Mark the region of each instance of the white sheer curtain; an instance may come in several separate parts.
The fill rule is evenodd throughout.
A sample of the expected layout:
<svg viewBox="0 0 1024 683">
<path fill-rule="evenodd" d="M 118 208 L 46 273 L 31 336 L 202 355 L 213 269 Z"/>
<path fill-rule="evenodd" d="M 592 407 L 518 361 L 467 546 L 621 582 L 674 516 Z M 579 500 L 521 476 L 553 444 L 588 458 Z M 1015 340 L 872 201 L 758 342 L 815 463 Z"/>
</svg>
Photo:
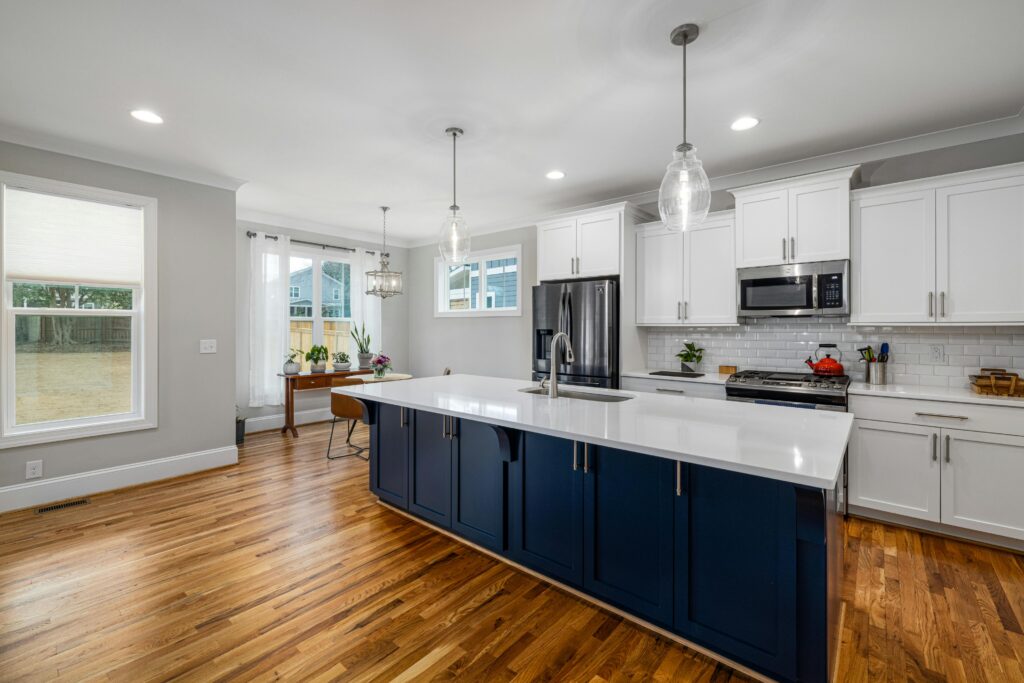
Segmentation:
<svg viewBox="0 0 1024 683">
<path fill-rule="evenodd" d="M 277 239 L 270 239 L 264 232 L 259 232 L 250 241 L 249 326 L 249 367 L 250 407 L 281 405 L 284 400 L 283 381 L 276 375 L 281 371 L 289 345 L 289 237 L 276 234 Z"/>
<path fill-rule="evenodd" d="M 388 354 L 382 332 L 381 309 L 381 298 L 366 294 L 366 272 L 378 269 L 379 265 L 379 255 L 368 253 L 360 248 L 353 257 L 353 268 L 355 272 L 353 278 L 352 295 L 353 327 L 359 327 L 365 322 L 366 331 L 371 335 L 371 351 L 375 354 L 382 351 Z M 355 345 L 353 340 L 352 347 L 353 358 L 356 351 Z"/>
</svg>

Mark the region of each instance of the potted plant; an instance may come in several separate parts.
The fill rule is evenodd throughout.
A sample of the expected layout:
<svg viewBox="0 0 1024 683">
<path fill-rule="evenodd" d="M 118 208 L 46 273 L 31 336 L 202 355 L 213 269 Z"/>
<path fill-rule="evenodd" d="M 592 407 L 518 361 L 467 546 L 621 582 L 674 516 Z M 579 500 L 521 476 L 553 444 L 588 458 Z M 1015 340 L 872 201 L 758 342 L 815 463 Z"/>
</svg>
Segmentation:
<svg viewBox="0 0 1024 683">
<path fill-rule="evenodd" d="M 357 355 L 359 369 L 369 369 L 373 355 L 370 349 L 371 341 L 371 337 L 365 330 L 365 322 L 360 327 L 355 328 L 351 331 L 351 335 L 356 343 L 358 352 Z"/>
<path fill-rule="evenodd" d="M 283 367 L 283 374 L 288 375 L 294 375 L 299 373 L 301 369 L 301 364 L 295 359 L 303 356 L 304 352 L 300 349 L 291 349 L 289 353 L 285 355 L 286 360 Z"/>
<path fill-rule="evenodd" d="M 681 360 L 681 370 L 684 372 L 696 372 L 703 358 L 704 348 L 697 347 L 695 343 L 691 342 L 684 342 L 684 348 L 675 356 Z"/>
<path fill-rule="evenodd" d="M 306 360 L 311 364 L 310 368 L 311 372 L 318 373 L 325 372 L 327 360 L 329 356 L 327 348 L 322 345 L 314 345 L 305 355 Z"/>
<path fill-rule="evenodd" d="M 336 352 L 332 354 L 332 369 L 336 372 L 348 371 L 351 365 L 349 355 L 345 352 Z"/>
<path fill-rule="evenodd" d="M 372 359 L 371 364 L 373 371 L 374 377 L 380 378 L 385 376 L 386 372 L 391 369 L 391 358 L 381 352 Z"/>
</svg>

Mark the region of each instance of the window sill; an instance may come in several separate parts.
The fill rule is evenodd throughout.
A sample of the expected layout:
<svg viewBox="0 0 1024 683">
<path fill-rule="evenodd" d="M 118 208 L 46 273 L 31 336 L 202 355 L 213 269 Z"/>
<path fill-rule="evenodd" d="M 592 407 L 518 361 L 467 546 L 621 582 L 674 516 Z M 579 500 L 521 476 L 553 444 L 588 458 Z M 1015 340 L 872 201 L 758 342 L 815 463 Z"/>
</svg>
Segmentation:
<svg viewBox="0 0 1024 683">
<path fill-rule="evenodd" d="M 122 419 L 114 419 L 100 423 L 53 428 L 42 427 L 31 431 L 21 431 L 0 436 L 0 449 L 39 444 L 43 444 L 82 438 L 100 436 L 133 431 L 158 428 L 157 420 L 130 416 Z"/>
<path fill-rule="evenodd" d="M 487 309 L 474 311 L 456 311 L 444 312 L 435 310 L 434 315 L 435 318 L 476 318 L 499 317 L 513 317 L 522 316 L 522 309 L 512 310 L 488 310 Z"/>
</svg>

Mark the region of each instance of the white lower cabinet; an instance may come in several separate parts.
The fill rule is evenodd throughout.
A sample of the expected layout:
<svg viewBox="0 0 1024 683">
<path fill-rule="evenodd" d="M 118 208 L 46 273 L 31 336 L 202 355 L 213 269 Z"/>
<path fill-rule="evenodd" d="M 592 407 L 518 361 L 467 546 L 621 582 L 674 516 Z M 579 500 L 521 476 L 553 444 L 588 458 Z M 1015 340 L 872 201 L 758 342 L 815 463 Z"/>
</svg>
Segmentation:
<svg viewBox="0 0 1024 683">
<path fill-rule="evenodd" d="M 943 451 L 943 468 L 941 486 L 941 522 L 956 526 L 1024 540 L 1024 494 L 1021 489 L 1024 482 L 1024 437 L 947 429 L 942 432 Z"/>
<path fill-rule="evenodd" d="M 693 398 L 705 398 L 722 400 L 726 399 L 725 387 L 723 383 L 717 383 L 662 379 L 658 379 L 647 377 L 639 377 L 623 376 L 620 385 L 623 390 L 686 396 Z"/>
<path fill-rule="evenodd" d="M 930 409 L 925 402 L 914 401 L 916 419 L 934 423 L 925 425 L 857 418 L 854 423 L 849 452 L 849 496 L 851 505 L 969 530 L 1024 540 L 1024 495 L 1020 492 L 1024 477 L 1024 436 L 944 427 L 944 423 L 954 420 L 968 424 L 986 408 L 974 405 L 961 407 L 971 409 L 970 415 L 955 415 L 957 404 L 941 403 Z M 1024 419 L 1024 410 L 994 407 L 993 424 L 1004 420 L 1000 411 L 1012 410 Z M 872 399 L 876 405 L 880 400 L 899 403 L 905 399 Z M 1007 431 L 1020 429 L 1021 423 L 1007 425 Z M 892 417 L 900 415 L 899 406 L 893 405 Z M 857 414 L 857 403 L 854 399 L 850 407 Z"/>
</svg>

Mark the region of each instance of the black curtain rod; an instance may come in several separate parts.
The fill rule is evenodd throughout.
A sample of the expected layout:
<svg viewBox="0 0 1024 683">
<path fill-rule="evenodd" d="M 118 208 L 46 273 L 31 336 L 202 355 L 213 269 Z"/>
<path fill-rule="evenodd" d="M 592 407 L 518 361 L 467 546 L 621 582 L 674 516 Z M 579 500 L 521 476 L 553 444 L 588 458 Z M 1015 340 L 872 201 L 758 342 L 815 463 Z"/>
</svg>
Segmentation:
<svg viewBox="0 0 1024 683">
<path fill-rule="evenodd" d="M 338 246 L 295 239 L 291 239 L 291 243 L 299 244 L 326 249 L 335 249 L 353 253 L 359 251 L 355 248 Z M 247 237 L 252 238 L 256 237 L 258 233 L 251 231 L 246 232 Z M 274 235 L 265 235 L 265 238 L 274 240 L 278 240 L 278 236 Z M 364 250 L 369 254 L 376 254 L 375 250 Z"/>
</svg>

